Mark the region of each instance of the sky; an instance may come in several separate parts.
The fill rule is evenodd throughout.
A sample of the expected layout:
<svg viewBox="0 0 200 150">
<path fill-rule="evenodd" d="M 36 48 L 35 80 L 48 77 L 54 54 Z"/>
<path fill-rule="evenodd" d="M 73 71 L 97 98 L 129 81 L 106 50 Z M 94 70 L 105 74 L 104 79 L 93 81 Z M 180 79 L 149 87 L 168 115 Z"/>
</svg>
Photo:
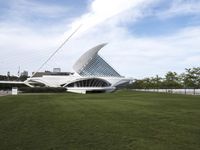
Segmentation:
<svg viewBox="0 0 200 150">
<path fill-rule="evenodd" d="M 17 75 L 18 70 L 26 70 L 30 73 L 38 69 L 41 65 L 60 45 L 79 25 L 82 25 L 79 30 L 65 45 L 40 71 L 49 70 L 58 67 L 65 71 L 73 71 L 72 66 L 81 55 L 89 49 L 101 43 L 109 43 L 98 53 L 122 75 L 127 77 L 140 78 L 148 77 L 157 75 L 162 76 L 169 71 L 174 71 L 178 73 L 184 72 L 186 68 L 195 67 L 199 67 L 200 61 L 200 0 L 0 0 L 0 74 L 6 74 L 9 70 L 12 75 Z"/>
</svg>

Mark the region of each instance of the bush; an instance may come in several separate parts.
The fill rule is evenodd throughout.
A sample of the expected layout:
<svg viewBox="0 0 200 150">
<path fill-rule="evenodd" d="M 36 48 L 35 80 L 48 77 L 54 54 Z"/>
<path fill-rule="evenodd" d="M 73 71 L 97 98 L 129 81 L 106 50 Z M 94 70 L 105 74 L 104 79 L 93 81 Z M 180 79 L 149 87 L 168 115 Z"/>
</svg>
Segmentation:
<svg viewBox="0 0 200 150">
<path fill-rule="evenodd" d="M 32 88 L 28 87 L 21 87 L 23 88 L 19 88 L 19 92 L 20 91 L 24 93 L 59 93 L 66 92 L 66 88 L 62 88 L 62 87 L 57 88 L 43 87 L 36 87 Z"/>
</svg>

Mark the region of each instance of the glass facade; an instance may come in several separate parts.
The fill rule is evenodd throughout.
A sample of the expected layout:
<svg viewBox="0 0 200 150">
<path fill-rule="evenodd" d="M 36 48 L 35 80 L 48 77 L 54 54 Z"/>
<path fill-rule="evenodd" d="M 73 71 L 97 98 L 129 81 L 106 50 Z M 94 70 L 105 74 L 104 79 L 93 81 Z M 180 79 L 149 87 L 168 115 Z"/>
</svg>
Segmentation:
<svg viewBox="0 0 200 150">
<path fill-rule="evenodd" d="M 85 79 L 87 80 L 82 80 L 71 83 L 66 86 L 67 87 L 106 87 L 110 86 L 110 83 L 107 82 L 103 80 L 99 79 Z"/>
<path fill-rule="evenodd" d="M 80 69 L 78 73 L 82 76 L 90 76 L 107 77 L 120 77 L 120 74 L 115 71 L 111 66 L 98 55 L 97 55 L 91 59 L 92 60 L 87 63 L 89 64 L 87 64 L 81 69 Z"/>
</svg>

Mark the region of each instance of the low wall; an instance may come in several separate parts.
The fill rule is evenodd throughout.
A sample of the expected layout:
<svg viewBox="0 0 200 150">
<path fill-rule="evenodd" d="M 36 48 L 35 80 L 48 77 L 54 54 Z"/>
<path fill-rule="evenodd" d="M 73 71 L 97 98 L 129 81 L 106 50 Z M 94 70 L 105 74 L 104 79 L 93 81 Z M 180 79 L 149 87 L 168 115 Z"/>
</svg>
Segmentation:
<svg viewBox="0 0 200 150">
<path fill-rule="evenodd" d="M 12 95 L 10 94 L 12 94 L 10 90 L 0 90 L 0 96 Z"/>
<path fill-rule="evenodd" d="M 200 89 L 194 89 L 196 90 L 192 89 L 133 89 L 131 90 L 138 91 L 150 92 L 154 92 L 169 93 L 181 94 L 196 95 L 200 95 Z"/>
</svg>

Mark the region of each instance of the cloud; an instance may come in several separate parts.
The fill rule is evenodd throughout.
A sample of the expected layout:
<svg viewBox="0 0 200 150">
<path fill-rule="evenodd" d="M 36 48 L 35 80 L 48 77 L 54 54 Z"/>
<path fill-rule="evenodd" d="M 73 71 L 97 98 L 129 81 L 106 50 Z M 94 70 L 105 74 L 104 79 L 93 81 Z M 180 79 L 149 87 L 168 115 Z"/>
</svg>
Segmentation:
<svg viewBox="0 0 200 150">
<path fill-rule="evenodd" d="M 198 15 L 199 17 L 200 11 L 200 1 L 196 0 L 188 0 L 190 1 L 182 0 L 173 0 L 170 7 L 164 11 L 158 13 L 157 15 L 161 18 L 163 18 L 163 19 L 172 17 L 182 15 L 192 15 L 190 14 L 194 15 Z"/>
<path fill-rule="evenodd" d="M 52 18 L 60 16 L 64 16 L 62 15 L 68 13 L 68 12 L 70 8 L 66 6 L 62 6 L 58 5 L 48 4 L 42 3 L 38 1 L 26 0 L 17 0 L 19 1 L 12 0 L 8 0 L 8 4 L 9 6 L 7 10 L 7 15 L 9 14 L 11 18 L 14 17 L 19 19 L 19 17 L 24 17 L 21 19 L 24 19 L 26 17 L 31 17 L 36 16 Z"/>
<path fill-rule="evenodd" d="M 100 54 L 117 70 L 123 75 L 131 76 L 139 78 L 157 74 L 162 75 L 170 70 L 179 72 L 184 71 L 185 67 L 197 66 L 199 64 L 198 59 L 200 55 L 199 51 L 200 47 L 199 41 L 200 39 L 200 26 L 185 28 L 166 36 L 152 37 L 140 37 L 136 36 L 130 32 L 130 27 L 123 26 L 122 24 L 130 21 L 132 22 L 136 22 L 142 17 L 147 15 L 145 9 L 158 2 L 158 0 L 153 0 L 149 1 L 143 0 L 117 0 L 113 1 L 103 0 L 95 0 L 88 6 L 88 11 L 83 14 L 83 15 L 73 18 L 70 23 L 68 19 L 64 20 L 60 23 L 53 24 L 45 28 L 40 28 L 23 24 L 12 24 L 5 22 L 0 22 L 0 47 L 1 51 L 0 60 L 0 64 L 1 72 L 4 73 L 9 70 L 17 73 L 17 69 L 19 65 L 23 68 L 32 71 L 36 70 L 41 64 L 58 46 L 79 24 L 83 23 L 83 27 L 81 29 L 47 65 L 42 69 L 46 70 L 50 70 L 54 67 L 61 67 L 65 71 L 70 71 L 73 64 L 78 58 L 80 55 L 93 46 L 105 42 L 109 42 L 109 44 L 100 51 Z"/>
<path fill-rule="evenodd" d="M 130 10 L 130 9 L 134 10 L 130 12 L 132 12 L 132 19 L 136 18 L 138 14 L 137 10 L 141 7 L 144 7 L 144 5 L 148 5 L 149 4 L 153 1 L 156 1 L 154 0 L 149 0 L 148 2 L 145 0 L 118 0 L 114 1 L 110 0 L 93 0 L 89 8 L 89 12 L 85 14 L 80 17 L 76 18 L 71 25 L 72 27 L 76 27 L 81 24 L 83 24 L 81 31 L 85 31 L 89 29 L 90 29 L 96 25 L 109 21 L 109 20 L 111 17 L 113 21 L 113 19 L 118 17 L 118 20 L 117 18 L 116 22 L 112 21 L 113 25 L 120 20 L 122 20 L 122 18 L 119 18 L 119 16 L 120 14 Z"/>
</svg>

